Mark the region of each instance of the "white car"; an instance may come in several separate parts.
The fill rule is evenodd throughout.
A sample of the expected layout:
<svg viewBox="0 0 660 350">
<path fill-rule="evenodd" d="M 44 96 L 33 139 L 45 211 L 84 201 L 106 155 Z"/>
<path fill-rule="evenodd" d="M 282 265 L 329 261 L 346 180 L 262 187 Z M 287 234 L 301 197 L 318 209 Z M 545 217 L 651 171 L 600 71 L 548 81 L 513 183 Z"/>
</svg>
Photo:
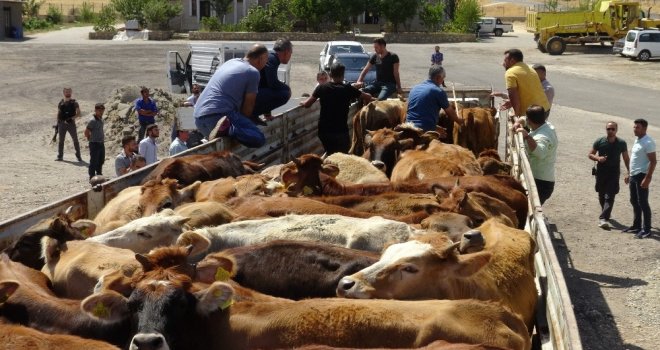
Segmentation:
<svg viewBox="0 0 660 350">
<path fill-rule="evenodd" d="M 656 29 L 635 29 L 627 32 L 625 42 L 622 54 L 633 59 L 638 59 L 642 61 L 646 61 L 653 57 L 660 57 L 660 30 Z"/>
<path fill-rule="evenodd" d="M 324 70 L 328 70 L 331 62 L 331 57 L 338 53 L 367 53 L 361 43 L 353 41 L 329 41 L 324 47 L 320 53 L 319 64 L 319 71 Z"/>
</svg>

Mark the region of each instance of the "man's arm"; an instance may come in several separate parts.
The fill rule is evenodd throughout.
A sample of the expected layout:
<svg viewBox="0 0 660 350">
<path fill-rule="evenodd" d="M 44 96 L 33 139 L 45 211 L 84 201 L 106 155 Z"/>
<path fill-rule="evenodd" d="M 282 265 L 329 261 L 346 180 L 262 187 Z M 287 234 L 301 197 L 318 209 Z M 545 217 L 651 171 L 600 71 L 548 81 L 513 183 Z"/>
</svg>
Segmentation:
<svg viewBox="0 0 660 350">
<path fill-rule="evenodd" d="M 592 149 L 589 154 L 588 157 L 589 159 L 600 163 L 604 163 L 606 161 L 606 157 L 596 155 L 597 151 L 596 149 Z M 627 157 L 627 153 L 626 151 L 626 155 Z"/>
<path fill-rule="evenodd" d="M 507 88 L 509 99 L 511 106 L 514 110 L 515 115 L 518 116 L 523 116 L 525 115 L 525 111 L 521 111 L 520 102 L 520 97 L 519 93 L 518 88 Z"/>
<path fill-rule="evenodd" d="M 648 157 L 650 163 L 649 164 L 648 170 L 645 176 L 640 185 L 643 188 L 648 188 L 652 179 L 652 177 L 657 161 L 656 156 L 656 152 L 650 152 L 652 153 L 647 153 L 647 157 Z"/>
<path fill-rule="evenodd" d="M 306 108 L 312 107 L 311 106 L 315 101 L 316 103 L 317 98 L 315 96 L 311 96 L 305 101 L 300 103 L 300 105 Z"/>
<path fill-rule="evenodd" d="M 249 117 L 252 115 L 254 108 L 257 94 L 255 93 L 246 93 L 243 100 L 243 104 L 241 108 L 241 113 L 245 116 Z"/>
<path fill-rule="evenodd" d="M 443 109 L 448 117 L 454 122 L 459 124 L 459 125 L 463 123 L 463 122 L 462 118 L 459 118 L 457 114 L 456 108 L 454 103 L 450 103 L 448 107 Z"/>
<path fill-rule="evenodd" d="M 368 73 L 372 66 L 371 62 L 369 61 L 364 68 L 360 74 L 355 84 L 356 84 L 358 88 L 363 86 L 364 85 L 363 80 L 367 73 Z"/>
<path fill-rule="evenodd" d="M 80 108 L 78 103 L 76 102 L 75 104 L 76 108 L 76 110 L 75 108 L 76 113 L 74 117 L 74 118 L 78 118 L 82 115 L 81 114 Z"/>
<path fill-rule="evenodd" d="M 627 170 L 627 174 L 631 173 L 630 172 L 629 166 L 630 160 L 629 155 L 627 150 L 626 150 L 622 152 L 622 156 L 624 161 L 624 164 Z"/>
<path fill-rule="evenodd" d="M 89 128 L 85 128 L 84 133 L 85 138 L 88 140 L 90 139 L 91 135 L 91 130 Z"/>
<path fill-rule="evenodd" d="M 263 68 L 267 87 L 276 90 L 289 89 L 288 86 L 280 81 L 277 74 L 280 63 L 277 54 L 269 54 L 268 61 L 265 67 Z"/>
<path fill-rule="evenodd" d="M 402 94 L 402 90 L 400 81 L 399 68 L 399 63 L 395 63 L 394 65 L 393 63 L 393 74 L 395 79 L 397 91 L 398 94 Z"/>
<path fill-rule="evenodd" d="M 122 163 L 122 159 L 118 158 L 116 158 L 115 161 L 115 169 L 117 176 L 120 176 L 125 174 L 129 172 L 130 168 L 130 164 L 129 162 L 129 166 L 124 167 Z"/>
</svg>

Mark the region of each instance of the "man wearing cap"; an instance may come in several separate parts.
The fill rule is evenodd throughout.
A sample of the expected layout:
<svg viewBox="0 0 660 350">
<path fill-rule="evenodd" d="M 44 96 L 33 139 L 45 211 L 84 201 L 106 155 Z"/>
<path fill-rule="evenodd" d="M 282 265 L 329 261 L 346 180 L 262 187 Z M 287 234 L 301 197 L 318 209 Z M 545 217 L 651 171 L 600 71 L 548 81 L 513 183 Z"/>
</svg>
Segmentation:
<svg viewBox="0 0 660 350">
<path fill-rule="evenodd" d="M 186 142 L 188 141 L 189 135 L 188 130 L 177 130 L 177 136 L 171 144 L 169 148 L 169 155 L 172 156 L 176 154 L 180 153 L 188 149 Z"/>
<path fill-rule="evenodd" d="M 84 135 L 89 142 L 90 158 L 88 172 L 90 179 L 97 175 L 102 175 L 102 169 L 105 157 L 103 122 L 102 118 L 105 108 L 102 103 L 97 103 L 95 106 L 95 110 L 93 116 L 88 123 L 84 132 Z"/>
</svg>

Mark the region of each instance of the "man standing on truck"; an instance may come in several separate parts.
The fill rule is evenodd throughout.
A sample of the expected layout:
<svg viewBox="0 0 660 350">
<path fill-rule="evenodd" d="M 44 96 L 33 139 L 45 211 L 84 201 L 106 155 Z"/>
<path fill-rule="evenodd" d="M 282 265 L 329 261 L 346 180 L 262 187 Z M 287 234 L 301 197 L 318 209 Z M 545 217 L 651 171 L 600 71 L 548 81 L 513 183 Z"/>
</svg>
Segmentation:
<svg viewBox="0 0 660 350">
<path fill-rule="evenodd" d="M 97 103 L 95 106 L 95 111 L 93 116 L 88 123 L 84 132 L 84 135 L 89 142 L 90 159 L 88 171 L 90 179 L 97 175 L 103 175 L 102 170 L 105 158 L 104 134 L 103 125 L 103 119 L 102 117 L 106 107 L 101 103 Z"/>
<path fill-rule="evenodd" d="M 598 193 L 598 197 L 601 208 L 601 213 L 599 217 L 599 227 L 605 229 L 610 229 L 610 223 L 609 222 L 615 198 L 619 191 L 620 171 L 620 160 L 623 156 L 625 168 L 629 168 L 629 157 L 625 140 L 621 139 L 616 136 L 618 130 L 618 126 L 616 122 L 611 121 L 606 124 L 606 136 L 600 138 L 595 141 L 588 157 L 597 163 L 595 176 L 596 180 L 595 189 Z"/>
<path fill-rule="evenodd" d="M 647 133 L 648 122 L 644 119 L 635 119 L 633 129 L 636 139 L 632 148 L 630 160 L 630 174 L 624 177 L 625 183 L 629 185 L 630 193 L 630 201 L 633 207 L 634 217 L 632 226 L 624 230 L 623 232 L 637 233 L 635 237 L 640 239 L 649 237 L 651 234 L 651 210 L 648 202 L 649 188 L 653 173 L 657 163 L 656 154 L 656 146 L 655 142 Z"/>
<path fill-rule="evenodd" d="M 279 80 L 278 75 L 278 69 L 280 64 L 288 64 L 292 55 L 293 46 L 290 40 L 285 38 L 278 38 L 273 47 L 273 52 L 269 52 L 267 64 L 260 71 L 260 78 L 258 91 L 255 106 L 253 112 L 250 116 L 255 124 L 267 125 L 258 117 L 263 114 L 266 120 L 272 120 L 272 110 L 287 103 L 291 96 L 291 90 L 289 86 Z"/>
<path fill-rule="evenodd" d="M 73 141 L 76 157 L 79 162 L 83 161 L 81 157 L 80 149 L 75 122 L 75 118 L 80 117 L 80 110 L 79 105 L 75 99 L 71 98 L 72 94 L 72 89 L 66 86 L 63 90 L 64 98 L 58 103 L 57 128 L 59 140 L 58 145 L 58 153 L 56 161 L 62 161 L 63 159 L 64 140 L 67 132 L 69 133 Z"/>
<path fill-rule="evenodd" d="M 516 117 L 525 116 L 527 109 L 532 105 L 537 105 L 542 107 L 545 113 L 545 117 L 549 116 L 550 108 L 550 104 L 545 94 L 540 80 L 536 72 L 523 62 L 523 53 L 518 49 L 510 49 L 505 51 L 504 55 L 503 66 L 506 69 L 505 76 L 508 99 L 503 103 L 502 108 L 505 109 L 513 108 Z"/>
<path fill-rule="evenodd" d="M 246 57 L 229 60 L 218 68 L 201 94 L 195 106 L 194 116 L 196 125 L 199 131 L 209 140 L 219 136 L 228 135 L 235 138 L 243 145 L 254 148 L 262 146 L 266 141 L 264 135 L 249 118 L 253 113 L 258 89 L 260 76 L 259 72 L 266 64 L 268 60 L 268 51 L 265 46 L 256 44 L 247 52 Z"/>
</svg>

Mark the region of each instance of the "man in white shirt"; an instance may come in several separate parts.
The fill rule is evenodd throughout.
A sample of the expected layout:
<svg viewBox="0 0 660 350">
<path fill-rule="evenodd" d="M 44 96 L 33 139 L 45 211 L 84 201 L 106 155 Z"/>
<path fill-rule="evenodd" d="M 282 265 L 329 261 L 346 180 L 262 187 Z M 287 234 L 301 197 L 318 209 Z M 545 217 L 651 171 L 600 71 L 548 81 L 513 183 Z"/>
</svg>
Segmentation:
<svg viewBox="0 0 660 350">
<path fill-rule="evenodd" d="M 189 133 L 188 130 L 178 130 L 177 135 L 175 139 L 171 144 L 169 148 L 169 155 L 172 156 L 176 154 L 180 153 L 188 149 L 187 145 L 186 143 L 189 137 Z"/>
<path fill-rule="evenodd" d="M 647 133 L 648 122 L 644 119 L 636 119 L 634 122 L 634 134 L 636 138 L 632 148 L 630 160 L 630 174 L 624 177 L 625 183 L 629 185 L 630 193 L 630 201 L 633 207 L 634 217 L 632 226 L 622 232 L 636 233 L 636 238 L 648 238 L 651 234 L 651 210 L 648 202 L 649 188 L 653 173 L 657 163 L 656 154 L 656 146 L 655 142 Z"/>
<path fill-rule="evenodd" d="M 145 158 L 147 165 L 154 163 L 158 161 L 157 154 L 157 145 L 156 140 L 159 136 L 159 130 L 157 124 L 151 124 L 146 127 L 146 137 L 139 144 L 139 154 Z"/>
</svg>

